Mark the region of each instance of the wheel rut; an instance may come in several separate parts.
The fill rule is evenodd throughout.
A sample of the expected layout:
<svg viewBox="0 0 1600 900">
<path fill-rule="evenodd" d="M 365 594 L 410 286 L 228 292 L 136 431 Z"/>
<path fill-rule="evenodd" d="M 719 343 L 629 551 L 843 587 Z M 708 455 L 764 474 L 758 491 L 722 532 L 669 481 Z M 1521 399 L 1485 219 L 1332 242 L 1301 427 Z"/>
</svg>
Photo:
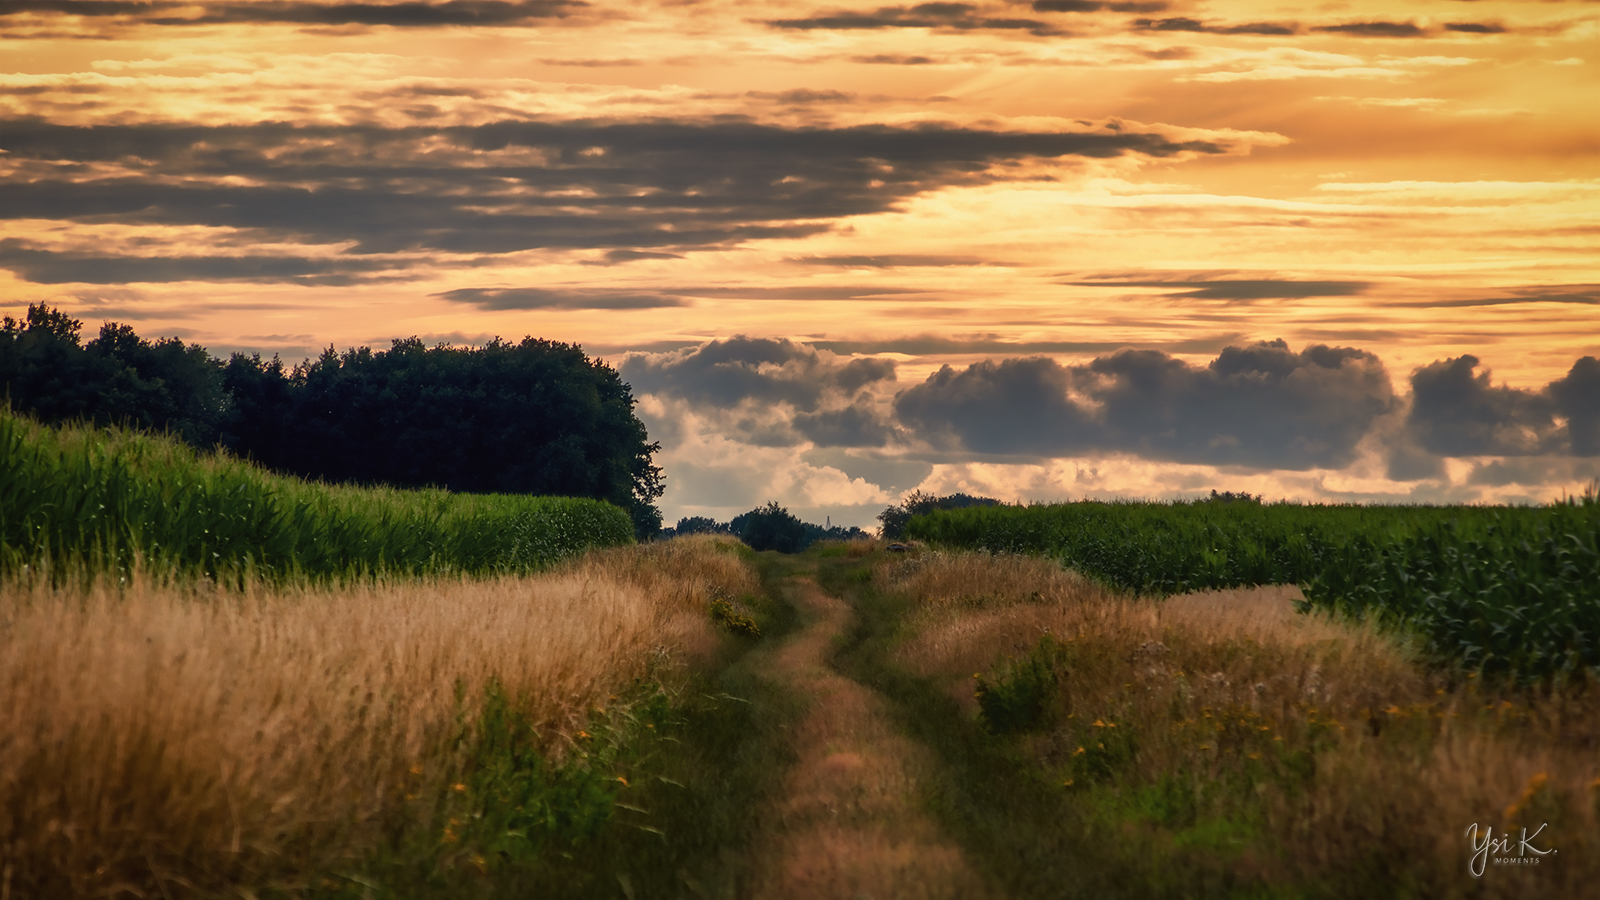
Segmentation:
<svg viewBox="0 0 1600 900">
<path fill-rule="evenodd" d="M 855 619 L 855 611 L 843 600 L 824 591 L 811 577 L 792 577 L 781 587 L 799 614 L 802 626 L 761 661 L 762 676 L 776 687 L 808 700 L 810 706 L 790 725 L 787 737 L 796 761 L 761 821 L 751 896 L 763 898 L 824 898 L 933 900 L 989 897 L 992 893 L 960 848 L 922 808 L 923 785 L 939 775 L 939 764 L 930 750 L 896 728 L 888 698 L 830 667 L 830 656 Z"/>
</svg>

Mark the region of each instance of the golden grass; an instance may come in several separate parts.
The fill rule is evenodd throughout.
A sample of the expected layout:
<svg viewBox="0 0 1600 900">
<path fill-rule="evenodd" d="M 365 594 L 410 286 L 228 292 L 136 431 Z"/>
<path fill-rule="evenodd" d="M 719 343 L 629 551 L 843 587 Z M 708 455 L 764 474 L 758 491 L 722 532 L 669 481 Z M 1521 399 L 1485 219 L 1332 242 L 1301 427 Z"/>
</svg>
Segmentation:
<svg viewBox="0 0 1600 900">
<path fill-rule="evenodd" d="M 931 553 L 878 565 L 873 575 L 878 589 L 917 601 L 895 661 L 924 676 L 941 677 L 974 715 L 973 672 L 992 680 L 1050 635 L 1063 673 L 1052 694 L 1047 727 L 1023 743 L 1067 791 L 1089 791 L 1097 803 L 1138 807 L 1138 792 L 1175 786 L 1193 812 L 1165 823 L 1168 848 L 1179 831 L 1210 821 L 1230 821 L 1251 835 L 1249 853 L 1225 847 L 1206 858 L 1241 878 L 1329 886 L 1360 873 L 1400 873 L 1428 896 L 1580 896 L 1600 879 L 1600 703 L 1594 692 L 1551 694 L 1483 686 L 1421 665 L 1407 643 L 1363 625 L 1294 612 L 1298 589 L 1283 587 L 1190 594 L 1159 601 L 1118 596 L 1044 560 L 1003 555 Z M 1469 824 L 1521 833 L 1549 822 L 1538 845 L 1559 851 L 1534 868 L 1491 867 L 1481 879 L 1468 874 Z"/>
<path fill-rule="evenodd" d="M 166 881 L 195 888 L 286 879 L 367 852 L 407 799 L 439 790 L 460 766 L 462 716 L 470 719 L 492 682 L 538 727 L 543 752 L 557 758 L 591 714 L 631 682 L 715 645 L 704 603 L 709 593 L 753 590 L 755 579 L 725 541 L 699 540 L 603 551 L 539 576 L 375 583 L 235 592 L 138 580 L 124 588 L 102 584 L 69 592 L 15 585 L 0 589 L 0 847 L 7 893 L 94 896 L 167 890 Z"/>
</svg>

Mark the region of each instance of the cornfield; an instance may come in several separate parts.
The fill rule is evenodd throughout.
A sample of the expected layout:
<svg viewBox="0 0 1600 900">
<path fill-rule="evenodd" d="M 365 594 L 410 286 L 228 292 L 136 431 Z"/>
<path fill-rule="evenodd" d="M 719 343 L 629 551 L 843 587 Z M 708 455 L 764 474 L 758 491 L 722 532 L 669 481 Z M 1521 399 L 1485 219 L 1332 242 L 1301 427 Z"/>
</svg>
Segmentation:
<svg viewBox="0 0 1600 900">
<path fill-rule="evenodd" d="M 1536 679 L 1600 667 L 1600 503 L 1593 488 L 1583 496 L 1540 507 L 1263 505 L 1252 503 L 1082 503 L 940 511 L 912 520 L 907 534 L 942 546 L 1047 555 L 1089 576 L 1133 593 L 1157 595 L 1265 584 L 1298 584 L 1309 605 L 1382 620 L 1416 630 L 1437 659 L 1489 673 Z"/>
<path fill-rule="evenodd" d="M 633 530 L 626 511 L 592 499 L 452 494 L 445 491 L 336 486 L 276 475 L 224 453 L 202 454 L 172 439 L 129 431 L 74 426 L 47 428 L 0 407 L 0 574 L 15 576 L 28 570 L 101 576 L 138 570 L 233 581 L 344 578 L 373 575 L 484 574 L 538 570 L 590 547 L 631 543 Z"/>
</svg>

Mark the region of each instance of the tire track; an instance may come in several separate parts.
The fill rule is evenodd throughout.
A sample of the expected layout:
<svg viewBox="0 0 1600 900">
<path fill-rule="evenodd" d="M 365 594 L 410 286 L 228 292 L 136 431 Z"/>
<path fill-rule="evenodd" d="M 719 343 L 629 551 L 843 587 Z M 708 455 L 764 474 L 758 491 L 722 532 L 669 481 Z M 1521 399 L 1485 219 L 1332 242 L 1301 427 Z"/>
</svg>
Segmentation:
<svg viewBox="0 0 1600 900">
<path fill-rule="evenodd" d="M 835 671 L 827 662 L 833 649 L 854 618 L 854 611 L 842 600 L 826 593 L 810 578 L 792 578 L 783 589 L 804 623 L 798 632 L 772 650 L 762 676 L 795 696 L 810 698 L 810 708 L 790 727 L 789 742 L 797 758 L 775 803 L 762 816 L 752 896 L 763 898 L 824 898 L 933 900 L 988 897 L 992 893 L 961 850 L 922 809 L 920 786 L 938 775 L 939 767 L 931 751 L 898 731 L 883 695 Z"/>
</svg>

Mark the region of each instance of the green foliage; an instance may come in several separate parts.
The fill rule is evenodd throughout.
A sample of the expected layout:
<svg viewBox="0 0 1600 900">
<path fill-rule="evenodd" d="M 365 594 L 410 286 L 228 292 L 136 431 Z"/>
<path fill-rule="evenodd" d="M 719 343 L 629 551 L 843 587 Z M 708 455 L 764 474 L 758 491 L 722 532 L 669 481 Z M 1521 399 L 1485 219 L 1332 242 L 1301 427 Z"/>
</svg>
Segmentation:
<svg viewBox="0 0 1600 900">
<path fill-rule="evenodd" d="M 1537 679 L 1600 666 L 1600 505 L 1593 490 L 1583 497 L 1541 507 L 1430 507 L 1328 506 L 1206 501 L 1190 504 L 1088 502 L 1032 507 L 995 507 L 933 512 L 910 521 L 908 535 L 952 547 L 1045 554 L 1094 577 L 1135 593 L 1162 594 L 1260 584 L 1301 584 L 1310 604 L 1357 615 L 1374 615 L 1418 630 L 1435 656 L 1488 672 Z"/>
<path fill-rule="evenodd" d="M 732 530 L 745 544 L 758 551 L 774 550 L 783 553 L 795 553 L 803 550 L 809 542 L 805 524 L 772 500 L 767 505 L 735 517 L 730 524 Z"/>
<path fill-rule="evenodd" d="M 80 343 L 81 322 L 42 305 L 32 305 L 23 321 L 0 320 L 0 395 L 8 396 L 13 408 L 49 424 L 85 422 L 167 432 L 202 450 L 220 446 L 278 472 L 334 482 L 415 487 L 440 486 L 459 492 L 580 496 L 601 499 L 628 510 L 637 536 L 653 536 L 662 524 L 655 501 L 664 491 L 661 469 L 652 463 L 658 448 L 634 413 L 631 390 L 610 367 L 573 345 L 529 338 L 515 344 L 495 340 L 479 348 L 425 347 L 419 339 L 396 340 L 388 351 L 328 349 L 319 359 L 294 367 L 237 353 L 226 362 L 212 358 L 204 348 L 174 339 L 146 341 L 125 325 L 106 323 L 92 342 Z"/>
<path fill-rule="evenodd" d="M 127 572 L 138 558 L 146 569 L 218 578 L 263 577 L 270 579 L 340 577 L 374 574 L 481 573 L 538 569 L 588 548 L 630 542 L 634 530 L 625 511 L 591 499 L 452 494 L 445 491 L 331 486 L 273 474 L 226 455 L 205 456 L 172 439 L 119 430 L 43 427 L 0 407 L 0 572 L 47 565 L 52 572 Z"/>
<path fill-rule="evenodd" d="M 742 612 L 729 600 L 722 598 L 713 598 L 708 605 L 713 622 L 732 633 L 754 638 L 761 638 L 760 625 L 750 616 Z"/>
<path fill-rule="evenodd" d="M 880 523 L 880 538 L 896 540 L 906 536 L 905 527 L 914 516 L 922 515 L 938 510 L 959 509 L 978 506 L 985 507 L 1002 505 L 999 500 L 960 493 L 943 496 L 928 495 L 918 491 L 914 491 L 904 497 L 900 504 L 886 508 L 877 517 Z"/>
<path fill-rule="evenodd" d="M 1066 677 L 1066 648 L 1047 634 L 1027 655 L 1009 661 L 1001 666 L 991 680 L 977 675 L 975 694 L 979 704 L 981 720 L 987 729 L 996 735 L 1033 731 L 1046 724 L 1047 712 L 1063 688 Z"/>
</svg>

